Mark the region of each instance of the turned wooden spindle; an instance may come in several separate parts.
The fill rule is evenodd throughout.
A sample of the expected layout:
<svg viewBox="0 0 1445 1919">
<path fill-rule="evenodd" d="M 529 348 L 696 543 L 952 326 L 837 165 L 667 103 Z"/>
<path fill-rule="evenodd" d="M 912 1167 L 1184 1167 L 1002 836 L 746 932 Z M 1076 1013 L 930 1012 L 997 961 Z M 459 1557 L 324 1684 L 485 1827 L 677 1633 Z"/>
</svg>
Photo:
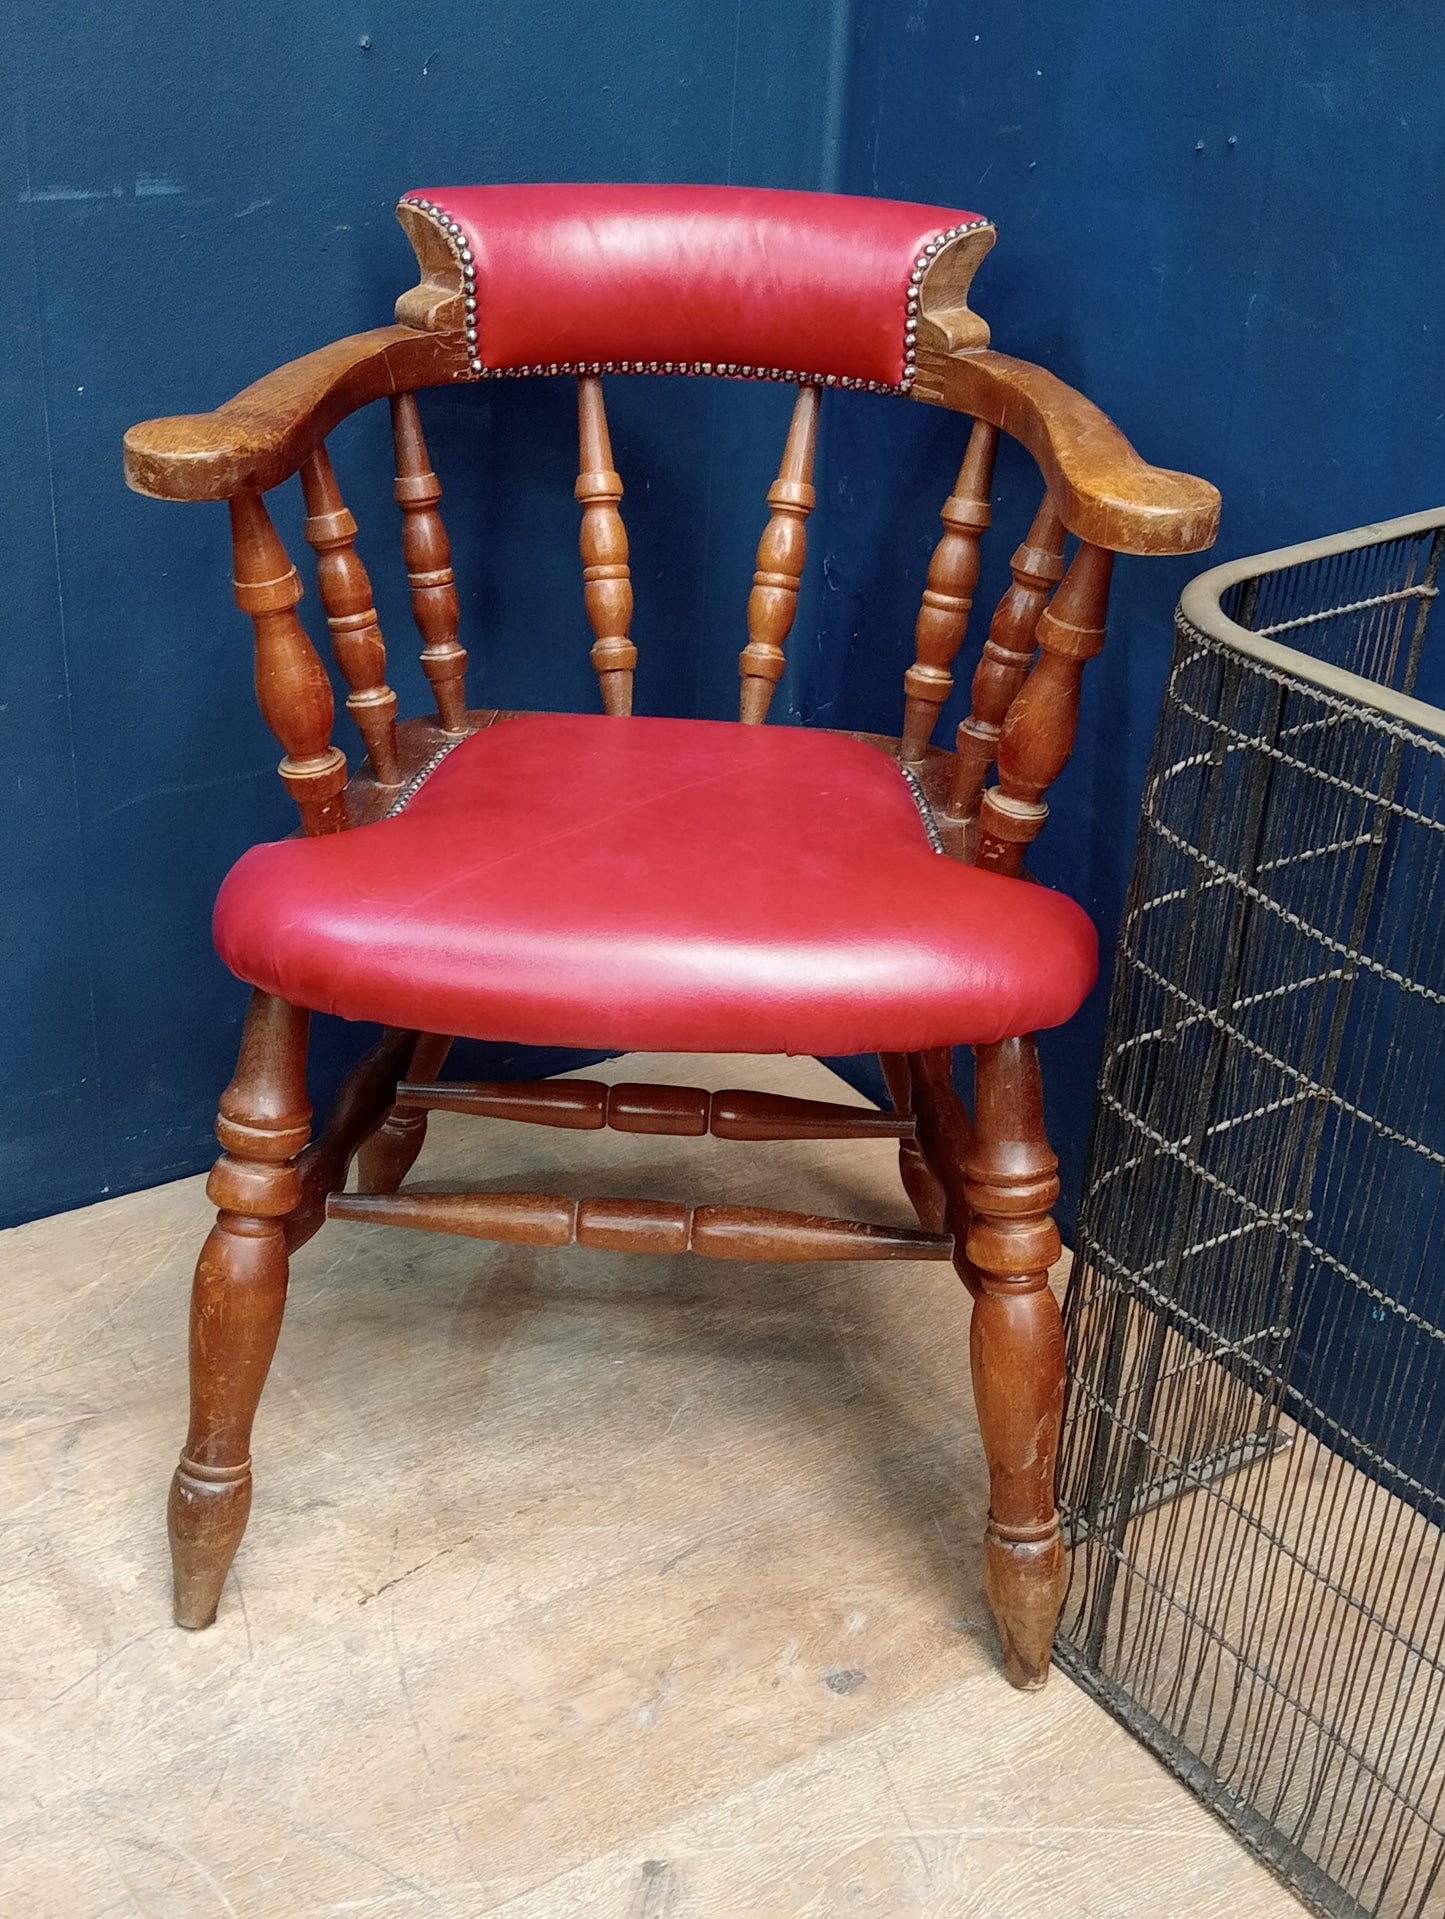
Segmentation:
<svg viewBox="0 0 1445 1919">
<path fill-rule="evenodd" d="M 341 497 L 327 449 L 322 442 L 311 453 L 300 470 L 307 512 L 304 535 L 318 555 L 318 585 L 330 628 L 335 656 L 351 690 L 346 705 L 364 740 L 377 782 L 386 787 L 400 785 L 396 730 L 397 695 L 386 683 L 386 652 L 367 571 L 355 549 L 357 525 Z"/>
<path fill-rule="evenodd" d="M 717 1138 L 736 1141 L 905 1138 L 914 1131 L 911 1119 L 872 1108 L 735 1089 L 718 1090 L 623 1082 L 613 1084 L 560 1078 L 534 1082 L 403 1083 L 396 1091 L 397 1115 L 434 1110 L 576 1130 L 610 1130 L 644 1135 Z"/>
<path fill-rule="evenodd" d="M 942 1048 L 905 1056 L 909 1072 L 917 1141 L 926 1167 L 941 1194 L 941 1229 L 954 1235 L 954 1265 L 967 1290 L 976 1297 L 980 1279 L 968 1257 L 966 1247 L 971 1211 L 963 1170 L 974 1139 L 972 1119 L 955 1089 L 953 1078 L 954 1050 Z"/>
<path fill-rule="evenodd" d="M 301 1180 L 295 1161 L 307 1141 L 310 1118 L 304 1079 L 309 1014 L 260 991 L 253 995 L 235 1076 L 222 1097 L 216 1131 L 223 1149 L 206 1189 L 219 1211 L 196 1268 L 191 1307 L 190 1425 L 170 1494 L 168 1516 L 173 1565 L 175 1618 L 182 1626 L 200 1629 L 213 1621 L 224 1580 L 244 1531 L 251 1503 L 250 1437 L 254 1416 L 278 1337 L 289 1280 L 284 1221 L 301 1199 Z"/>
<path fill-rule="evenodd" d="M 976 1112 L 964 1172 L 971 1217 L 965 1251 L 978 1280 L 971 1330 L 971 1364 L 976 1405 L 990 1476 L 990 1509 L 985 1544 L 985 1584 L 999 1628 L 1008 1678 L 1023 1690 L 1044 1684 L 1067 1577 L 1061 1528 L 1055 1501 L 1055 1475 L 1065 1387 L 1065 1338 L 1060 1309 L 1047 1277 L 1062 1248 L 1050 1211 L 1058 1193 L 1057 1162 L 1045 1135 L 1036 1044 L 1029 1037 L 976 1048 Z"/>
<path fill-rule="evenodd" d="M 677 1255 L 687 1252 L 712 1259 L 785 1263 L 822 1261 L 950 1259 L 954 1251 L 952 1237 L 872 1223 L 737 1206 L 691 1206 L 667 1201 L 571 1197 L 536 1193 L 433 1193 L 408 1190 L 392 1195 L 333 1194 L 327 1202 L 327 1217 L 535 1246 L 560 1247 L 575 1245 L 620 1252 Z"/>
<path fill-rule="evenodd" d="M 397 470 L 395 497 L 403 512 L 403 551 L 416 622 L 423 639 L 422 666 L 432 686 L 442 730 L 455 736 L 466 733 L 466 651 L 458 641 L 460 610 L 448 536 L 437 508 L 443 491 L 431 465 L 414 393 L 396 393 L 391 400 Z"/>
<path fill-rule="evenodd" d="M 345 755 L 330 742 L 335 704 L 327 672 L 295 610 L 303 595 L 301 582 L 259 494 L 239 493 L 230 500 L 234 555 L 234 589 L 237 603 L 252 620 L 255 634 L 255 670 L 258 701 L 266 722 L 285 751 L 278 771 L 301 812 L 305 833 L 316 836 L 344 829 L 347 823 L 345 793 L 347 770 Z"/>
<path fill-rule="evenodd" d="M 327 1196 L 345 1185 L 351 1162 L 393 1109 L 398 1084 L 413 1058 L 419 1036 L 414 1030 L 386 1029 L 380 1041 L 360 1060 L 342 1082 L 322 1129 L 296 1161 L 301 1191 L 295 1210 L 285 1220 L 285 1236 L 289 1252 L 306 1243 L 324 1223 Z"/>
<path fill-rule="evenodd" d="M 957 730 L 955 763 L 948 809 L 949 817 L 963 821 L 976 818 L 1010 705 L 1024 683 L 1036 652 L 1038 622 L 1051 592 L 1063 576 L 1064 525 L 1051 496 L 1046 494 L 1025 542 L 1012 555 L 1012 582 L 999 603 L 972 683 L 972 711 Z"/>
<path fill-rule="evenodd" d="M 965 636 L 980 571 L 980 543 L 991 521 L 990 497 L 999 430 L 982 421 L 975 423 L 953 491 L 940 512 L 945 531 L 934 550 L 915 630 L 915 661 L 905 675 L 906 706 L 900 757 L 907 765 L 923 761 L 940 713 L 953 688 L 952 666 Z"/>
<path fill-rule="evenodd" d="M 583 376 L 578 383 L 579 413 L 579 473 L 574 494 L 583 508 L 580 541 L 586 611 L 596 637 L 590 656 L 600 684 L 606 713 L 614 715 L 631 714 L 637 649 L 629 637 L 634 601 L 630 572 L 628 539 L 619 507 L 624 485 L 615 470 L 601 382 L 596 376 Z"/>
<path fill-rule="evenodd" d="M 425 1142 L 428 1123 L 428 1111 L 413 1105 L 409 1107 L 394 1102 L 383 1124 L 366 1139 L 357 1153 L 358 1190 L 365 1194 L 389 1194 L 395 1192 L 420 1155 Z M 434 1080 L 443 1068 L 454 1041 L 450 1036 L 425 1034 L 418 1035 L 404 1076 L 414 1087 Z"/>
<path fill-rule="evenodd" d="M 1036 626 L 1040 655 L 1008 709 L 998 745 L 998 784 L 984 794 L 980 815 L 980 833 L 976 864 L 1013 876 L 1020 872 L 1028 845 L 1038 836 L 1049 813 L 1043 795 L 1066 766 L 1076 736 L 1083 669 L 1104 644 L 1108 593 L 1114 555 L 1103 548 L 1082 546 Z"/>
<path fill-rule="evenodd" d="M 898 1115 L 913 1120 L 910 1132 L 900 1137 L 899 1168 L 901 1181 L 923 1229 L 941 1233 L 947 1223 L 947 1200 L 943 1189 L 927 1160 L 917 1137 L 919 1122 L 916 1114 L 913 1072 L 910 1057 L 904 1054 L 879 1054 L 879 1060 L 891 1100 Z M 962 1244 L 963 1231 L 954 1225 L 958 1245 Z"/>
<path fill-rule="evenodd" d="M 756 570 L 747 608 L 749 642 L 740 656 L 741 687 L 740 720 L 756 725 L 766 719 L 776 685 L 785 667 L 784 647 L 794 621 L 807 548 L 806 523 L 817 499 L 812 481 L 815 458 L 820 389 L 810 384 L 801 386 L 793 412 L 778 477 L 766 495 L 772 513 L 758 546 Z"/>
</svg>

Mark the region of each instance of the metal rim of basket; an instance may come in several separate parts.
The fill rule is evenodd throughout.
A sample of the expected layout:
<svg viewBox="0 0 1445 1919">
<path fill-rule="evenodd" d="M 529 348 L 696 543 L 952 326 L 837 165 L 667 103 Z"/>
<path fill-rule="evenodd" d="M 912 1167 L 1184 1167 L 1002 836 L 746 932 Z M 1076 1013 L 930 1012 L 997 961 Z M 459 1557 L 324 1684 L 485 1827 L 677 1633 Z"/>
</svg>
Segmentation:
<svg viewBox="0 0 1445 1919">
<path fill-rule="evenodd" d="M 1185 587 L 1178 606 L 1181 618 L 1203 635 L 1276 672 L 1304 682 L 1336 697 L 1359 703 L 1412 730 L 1445 740 L 1445 710 L 1343 669 L 1328 665 L 1301 651 L 1252 632 L 1225 615 L 1219 603 L 1225 590 L 1244 580 L 1256 579 L 1310 562 L 1439 530 L 1445 526 L 1444 506 L 1228 562 L 1200 574 Z"/>
</svg>

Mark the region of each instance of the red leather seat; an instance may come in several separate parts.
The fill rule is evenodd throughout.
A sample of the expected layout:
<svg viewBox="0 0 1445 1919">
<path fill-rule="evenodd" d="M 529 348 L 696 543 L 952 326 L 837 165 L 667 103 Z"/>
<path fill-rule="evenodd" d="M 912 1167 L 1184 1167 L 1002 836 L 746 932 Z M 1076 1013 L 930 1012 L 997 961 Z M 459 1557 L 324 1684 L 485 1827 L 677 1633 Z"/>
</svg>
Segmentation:
<svg viewBox="0 0 1445 1919">
<path fill-rule="evenodd" d="M 239 977 L 296 1005 L 390 1025 L 496 1040 L 605 1049 L 853 1054 L 992 1042 L 1060 1024 L 1075 1012 L 1097 977 L 1096 935 L 1087 915 L 1065 896 L 937 856 L 897 763 L 863 742 L 791 728 L 640 718 L 546 714 L 501 722 L 458 745 L 395 817 L 342 834 L 257 846 L 234 867 L 218 899 L 215 928 L 219 953 Z"/>
</svg>

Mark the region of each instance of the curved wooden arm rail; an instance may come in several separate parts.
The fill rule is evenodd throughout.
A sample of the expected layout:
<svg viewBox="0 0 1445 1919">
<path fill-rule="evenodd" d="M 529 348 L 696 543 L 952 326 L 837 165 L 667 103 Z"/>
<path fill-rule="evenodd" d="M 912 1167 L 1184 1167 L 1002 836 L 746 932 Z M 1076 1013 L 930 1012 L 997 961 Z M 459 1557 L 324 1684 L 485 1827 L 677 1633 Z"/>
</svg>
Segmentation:
<svg viewBox="0 0 1445 1919">
<path fill-rule="evenodd" d="M 1023 445 L 1035 458 L 1054 496 L 1066 530 L 1082 540 L 1118 553 L 1150 556 L 1190 553 L 1210 547 L 1217 536 L 1220 510 L 1219 491 L 1202 478 L 1148 465 L 1103 411 L 1046 369 L 990 350 L 944 356 L 920 353 L 913 398 L 987 421 Z"/>
<path fill-rule="evenodd" d="M 222 501 L 241 491 L 267 492 L 297 472 L 309 454 L 341 421 L 374 400 L 470 377 L 464 343 L 459 337 L 430 334 L 395 325 L 353 335 L 322 347 L 267 374 L 213 412 L 154 419 L 132 426 L 124 438 L 125 478 L 132 490 L 155 498 L 182 501 Z"/>
<path fill-rule="evenodd" d="M 991 1486 L 985 1572 L 1011 1681 L 1032 1688 L 1046 1676 L 1065 1572 L 1053 1486 L 1064 1380 L 1061 1320 L 1046 1278 L 1059 1244 L 1033 1028 L 1077 1011 L 1094 975 L 1093 934 L 1077 906 L 1015 883 L 1076 737 L 1083 669 L 1103 644 L 1113 556 L 1191 553 L 1214 539 L 1220 500 L 1206 481 L 1148 466 L 1100 410 L 1045 370 L 993 351 L 968 293 L 994 228 L 963 210 L 732 189 L 541 187 L 410 196 L 401 213 L 423 271 L 394 324 L 332 343 L 268 375 L 212 412 L 147 421 L 125 436 L 126 481 L 154 498 L 230 503 L 236 600 L 255 626 L 256 689 L 307 837 L 250 851 L 226 882 L 215 920 L 219 950 L 254 990 L 239 1063 L 217 1121 L 223 1152 L 208 1189 L 219 1210 L 192 1294 L 192 1420 L 169 1506 L 178 1621 L 208 1625 L 250 1511 L 250 1429 L 281 1322 L 290 1254 L 332 1218 L 532 1245 L 768 1261 L 949 1259 L 973 1299 L 972 1374 Z M 747 606 L 739 725 L 633 719 L 633 581 L 601 377 L 615 371 L 774 379 L 797 389 Z M 460 595 L 417 392 L 538 374 L 578 380 L 581 592 L 606 719 L 467 709 Z M 899 736 L 814 737 L 765 725 L 799 603 L 825 388 L 907 396 L 972 420 L 922 592 Z M 442 1193 L 406 1184 L 433 1114 L 687 1139 L 891 1141 L 918 1228 L 763 1209 L 528 1193 Z M 739 1091 L 580 1080 L 441 1082 L 452 1034 L 606 1051 L 879 1050 L 894 1111 Z M 350 413 L 383 399 L 392 411 L 402 555 L 437 715 L 398 722 L 374 595 L 326 438 Z M 1032 525 L 969 673 L 971 704 L 951 753 L 933 742 L 970 624 L 1002 433 L 1031 452 L 1043 480 Z M 305 589 L 263 497 L 299 471 L 320 603 L 368 757 L 353 779 L 332 736 L 333 686 L 300 611 Z M 306 1093 L 308 1005 L 384 1026 L 310 1145 Z M 953 1087 L 953 1044 L 974 1050 L 978 1113 L 971 1117 Z"/>
<path fill-rule="evenodd" d="M 339 422 L 366 404 L 393 394 L 472 379 L 463 336 L 392 326 L 348 337 L 284 365 L 212 412 L 155 419 L 133 426 L 124 437 L 126 483 L 140 494 L 177 501 L 223 501 L 239 490 L 266 491 L 287 480 Z M 1056 495 L 1066 531 L 1118 553 L 1158 555 L 1199 551 L 1211 545 L 1218 531 L 1219 494 L 1208 481 L 1146 464 L 1111 420 L 1087 398 L 1041 367 L 985 349 L 941 355 L 921 350 L 912 398 L 982 420 L 1021 442 L 1034 457 Z"/>
</svg>

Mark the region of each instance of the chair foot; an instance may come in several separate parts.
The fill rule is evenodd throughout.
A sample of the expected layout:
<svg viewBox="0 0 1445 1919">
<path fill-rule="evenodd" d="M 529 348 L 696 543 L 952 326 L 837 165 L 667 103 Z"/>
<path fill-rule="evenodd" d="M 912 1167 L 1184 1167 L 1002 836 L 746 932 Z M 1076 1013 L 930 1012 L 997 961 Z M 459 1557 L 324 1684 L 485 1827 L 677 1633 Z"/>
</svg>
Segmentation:
<svg viewBox="0 0 1445 1919">
<path fill-rule="evenodd" d="M 234 1468 L 206 1469 L 183 1454 L 172 1481 L 167 1513 L 173 1572 L 175 1623 L 187 1629 L 203 1629 L 214 1622 L 223 1585 L 248 1521 L 252 1495 L 251 1462 Z"/>
<path fill-rule="evenodd" d="M 1057 1162 L 1045 1139 L 1036 1048 L 1031 1038 L 976 1048 L 977 1100 L 974 1137 L 964 1169 L 971 1215 L 966 1251 L 979 1283 L 970 1336 L 972 1374 L 979 1421 L 990 1473 L 990 1513 L 985 1542 L 985 1581 L 1002 1642 L 1007 1677 L 1019 1689 L 1035 1689 L 1045 1682 L 1068 1575 L 1055 1497 L 1055 1478 L 1065 1386 L 1065 1338 L 1059 1306 L 1047 1283 L 1061 1248 L 1049 1209 L 1058 1193 Z"/>
<path fill-rule="evenodd" d="M 357 1190 L 361 1195 L 376 1196 L 395 1193 L 418 1158 L 424 1145 L 429 1117 L 426 1111 L 397 1113 L 394 1109 L 384 1123 L 362 1144 L 356 1156 Z M 450 1037 L 422 1033 L 417 1040 L 405 1077 L 413 1083 L 429 1083 L 438 1077 L 454 1042 Z"/>
<path fill-rule="evenodd" d="M 301 1200 L 301 1178 L 294 1161 L 308 1140 L 310 1110 L 304 1093 L 308 1014 L 259 991 L 253 995 L 235 1076 L 222 1097 L 216 1131 L 224 1150 L 213 1169 L 206 1189 L 218 1208 L 217 1220 L 200 1253 L 192 1293 L 190 1337 L 190 1425 L 167 1505 L 177 1623 L 192 1630 L 208 1626 L 215 1616 L 221 1590 L 245 1528 L 251 1503 L 250 1439 L 254 1417 L 279 1334 L 289 1278 L 285 1222 Z"/>
<path fill-rule="evenodd" d="M 999 1632 L 1007 1679 L 1018 1690 L 1037 1690 L 1045 1684 L 1050 1666 L 1053 1640 L 1068 1578 L 1061 1531 L 1056 1519 L 1045 1536 L 1035 1541 L 1004 1537 L 996 1523 L 990 1522 L 985 1539 L 985 1586 Z"/>
</svg>

